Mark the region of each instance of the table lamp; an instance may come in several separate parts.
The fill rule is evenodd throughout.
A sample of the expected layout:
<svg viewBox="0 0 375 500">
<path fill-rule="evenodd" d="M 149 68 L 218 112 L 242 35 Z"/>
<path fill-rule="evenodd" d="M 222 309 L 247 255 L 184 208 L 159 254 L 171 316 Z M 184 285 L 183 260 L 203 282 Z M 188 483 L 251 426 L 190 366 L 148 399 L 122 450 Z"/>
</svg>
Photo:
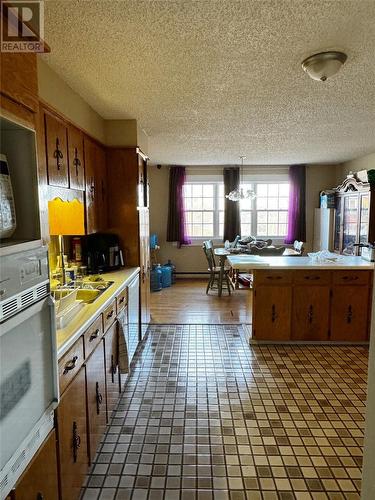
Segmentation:
<svg viewBox="0 0 375 500">
<path fill-rule="evenodd" d="M 72 235 L 85 235 L 84 218 L 84 205 L 77 199 L 70 201 L 64 201 L 60 198 L 56 198 L 47 202 L 48 203 L 49 232 L 51 236 L 58 236 L 59 246 L 59 254 L 61 259 L 62 275 L 62 285 L 66 284 L 64 253 L 64 243 L 63 236 Z"/>
</svg>

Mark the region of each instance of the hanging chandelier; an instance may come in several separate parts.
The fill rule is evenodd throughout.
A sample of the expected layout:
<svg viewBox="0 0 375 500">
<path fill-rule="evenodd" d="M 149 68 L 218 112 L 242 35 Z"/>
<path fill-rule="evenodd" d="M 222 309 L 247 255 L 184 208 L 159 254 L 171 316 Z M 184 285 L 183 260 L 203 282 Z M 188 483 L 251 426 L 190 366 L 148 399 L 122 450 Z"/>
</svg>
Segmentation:
<svg viewBox="0 0 375 500">
<path fill-rule="evenodd" d="M 241 161 L 240 176 L 240 184 L 238 189 L 235 189 L 225 196 L 228 199 L 235 202 L 238 202 L 242 200 L 248 199 L 253 200 L 256 196 L 255 192 L 251 189 L 248 189 L 244 190 L 242 186 L 243 184 L 243 163 L 246 158 L 246 156 L 240 156 Z"/>
</svg>

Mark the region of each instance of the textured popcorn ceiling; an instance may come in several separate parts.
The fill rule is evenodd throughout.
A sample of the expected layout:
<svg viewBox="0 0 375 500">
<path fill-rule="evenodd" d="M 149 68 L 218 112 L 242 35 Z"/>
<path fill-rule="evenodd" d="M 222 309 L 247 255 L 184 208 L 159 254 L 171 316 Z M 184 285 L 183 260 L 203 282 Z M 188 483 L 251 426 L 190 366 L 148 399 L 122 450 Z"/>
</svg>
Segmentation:
<svg viewBox="0 0 375 500">
<path fill-rule="evenodd" d="M 375 151 L 375 0 L 255 0 L 145 1 L 47 0 L 45 4 L 45 37 L 51 48 L 51 54 L 43 56 L 49 65 L 105 119 L 136 118 L 149 136 L 149 155 L 154 162 L 178 164 L 237 164 L 239 155 L 246 155 L 248 164 L 285 164 L 297 162 L 341 162 Z M 307 55 L 327 49 L 344 50 L 348 55 L 348 61 L 335 77 L 324 83 L 313 81 L 302 70 L 300 64 Z"/>
</svg>

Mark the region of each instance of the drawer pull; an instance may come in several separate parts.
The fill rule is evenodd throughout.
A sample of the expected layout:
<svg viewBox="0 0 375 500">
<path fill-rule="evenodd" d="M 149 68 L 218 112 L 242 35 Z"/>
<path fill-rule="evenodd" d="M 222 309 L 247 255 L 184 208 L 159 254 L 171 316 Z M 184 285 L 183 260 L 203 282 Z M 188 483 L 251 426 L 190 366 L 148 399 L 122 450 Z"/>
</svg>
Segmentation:
<svg viewBox="0 0 375 500">
<path fill-rule="evenodd" d="M 354 281 L 358 280 L 358 276 L 343 276 L 342 280 L 343 279 L 345 281 Z"/>
<path fill-rule="evenodd" d="M 121 304 L 124 302 L 125 298 L 124 296 L 120 298 L 122 299 L 119 300 L 120 305 Z"/>
<path fill-rule="evenodd" d="M 36 500 L 44 500 L 44 495 L 40 492 L 38 492 L 36 498 Z"/>
<path fill-rule="evenodd" d="M 111 311 L 111 312 L 107 314 L 107 319 L 113 318 L 112 317 L 114 313 L 114 310 Z"/>
<path fill-rule="evenodd" d="M 277 319 L 276 308 L 275 304 L 273 304 L 271 310 L 271 320 L 273 324 L 276 320 Z"/>
<path fill-rule="evenodd" d="M 352 305 L 350 305 L 349 304 L 347 313 L 347 317 L 346 319 L 348 324 L 351 324 L 352 322 L 353 311 L 352 310 Z"/>
<path fill-rule="evenodd" d="M 307 280 L 320 280 L 320 277 L 318 276 L 305 276 L 304 279 Z"/>
<path fill-rule="evenodd" d="M 100 407 L 103 401 L 103 398 L 101 393 L 100 392 L 99 386 L 99 382 L 96 382 L 96 399 L 97 415 L 101 414 L 100 413 Z"/>
<path fill-rule="evenodd" d="M 308 311 L 308 321 L 311 325 L 313 321 L 313 307 L 314 306 L 310 305 Z"/>
<path fill-rule="evenodd" d="M 80 449 L 81 440 L 80 435 L 79 437 L 77 424 L 74 420 L 73 425 L 73 437 L 72 441 L 73 447 L 73 460 L 75 464 L 77 462 L 78 452 L 79 447 Z"/>
<path fill-rule="evenodd" d="M 267 276 L 266 278 L 269 280 L 278 280 L 282 279 L 282 276 Z"/>
<path fill-rule="evenodd" d="M 67 374 L 67 373 L 75 368 L 77 363 L 78 357 L 79 356 L 74 356 L 71 360 L 66 363 L 64 369 L 63 374 Z"/>
<path fill-rule="evenodd" d="M 98 338 L 100 331 L 101 330 L 97 329 L 90 335 L 89 340 L 89 342 L 91 342 L 97 338 Z"/>
</svg>

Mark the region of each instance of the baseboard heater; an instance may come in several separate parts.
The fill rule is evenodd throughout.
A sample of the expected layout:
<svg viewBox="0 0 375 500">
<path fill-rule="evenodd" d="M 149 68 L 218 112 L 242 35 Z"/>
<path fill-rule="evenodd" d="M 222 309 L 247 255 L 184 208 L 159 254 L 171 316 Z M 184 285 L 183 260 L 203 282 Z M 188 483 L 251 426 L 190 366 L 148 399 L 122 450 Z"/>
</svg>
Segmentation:
<svg viewBox="0 0 375 500">
<path fill-rule="evenodd" d="M 207 272 L 176 272 L 174 273 L 176 276 L 181 275 L 202 275 L 206 276 L 210 274 Z"/>
</svg>

